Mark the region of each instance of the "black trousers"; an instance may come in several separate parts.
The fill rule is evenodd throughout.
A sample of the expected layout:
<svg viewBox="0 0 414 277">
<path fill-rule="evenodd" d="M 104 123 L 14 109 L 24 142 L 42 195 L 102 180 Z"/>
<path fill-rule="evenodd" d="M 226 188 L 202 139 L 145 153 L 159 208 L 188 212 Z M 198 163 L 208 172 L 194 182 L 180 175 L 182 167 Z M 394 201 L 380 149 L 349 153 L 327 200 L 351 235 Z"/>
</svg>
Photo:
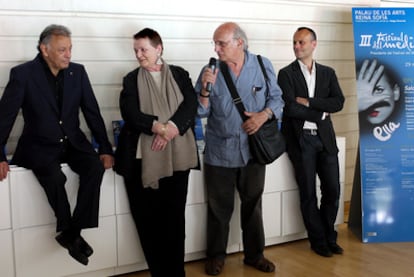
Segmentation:
<svg viewBox="0 0 414 277">
<path fill-rule="evenodd" d="M 78 151 L 68 144 L 60 158 L 49 164 L 42 167 L 31 169 L 46 193 L 48 201 L 54 211 L 57 221 L 56 231 L 58 232 L 70 229 L 81 230 L 81 229 L 98 227 L 100 188 L 105 170 L 99 158 L 98 154 Z M 67 179 L 61 168 L 61 163 L 67 163 L 72 170 L 79 175 L 79 186 L 76 204 L 72 213 L 65 188 L 65 184 Z"/>
<path fill-rule="evenodd" d="M 339 166 L 337 154 L 331 154 L 326 152 L 318 135 L 314 135 L 304 134 L 300 141 L 301 153 L 300 159 L 291 159 L 295 170 L 295 175 L 300 193 L 300 200 L 301 210 L 305 226 L 307 230 L 310 243 L 316 246 L 325 245 L 328 243 L 335 243 L 337 238 L 337 233 L 334 227 L 339 204 L 340 189 L 339 178 Z M 320 206 L 318 206 L 316 187 L 316 175 L 320 178 L 321 199 Z"/>
<path fill-rule="evenodd" d="M 140 170 L 136 170 L 128 176 L 124 176 L 124 180 L 129 201 L 130 208 L 138 233 L 143 251 L 152 277 L 185 277 L 184 265 L 185 245 L 185 210 L 188 187 L 189 170 L 174 172 L 173 176 L 163 178 L 159 180 L 159 189 L 143 188 L 142 183 Z M 135 168 L 141 169 L 141 160 L 136 160 Z"/>
<path fill-rule="evenodd" d="M 229 232 L 229 224 L 234 208 L 235 192 L 236 188 L 238 190 L 241 202 L 241 226 L 245 260 L 253 262 L 262 257 L 265 243 L 263 222 L 262 215 L 262 195 L 264 190 L 265 166 L 252 162 L 244 167 L 236 168 L 231 168 L 219 167 L 205 164 L 204 169 L 204 174 L 207 188 L 208 204 L 207 235 L 207 257 L 212 258 L 224 259 L 225 258 Z"/>
</svg>

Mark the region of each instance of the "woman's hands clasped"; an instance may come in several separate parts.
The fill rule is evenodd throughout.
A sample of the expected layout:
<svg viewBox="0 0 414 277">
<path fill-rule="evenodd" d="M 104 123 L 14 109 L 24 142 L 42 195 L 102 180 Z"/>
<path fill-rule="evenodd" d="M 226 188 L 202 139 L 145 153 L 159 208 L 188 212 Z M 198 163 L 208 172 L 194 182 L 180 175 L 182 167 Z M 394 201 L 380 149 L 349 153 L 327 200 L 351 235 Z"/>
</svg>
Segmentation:
<svg viewBox="0 0 414 277">
<path fill-rule="evenodd" d="M 165 124 L 163 123 L 157 122 L 153 124 L 152 131 L 155 134 L 154 139 L 151 146 L 151 150 L 156 151 L 160 151 L 164 150 L 168 143 L 173 139 L 179 134 L 178 128 L 173 123 L 169 122 Z"/>
</svg>

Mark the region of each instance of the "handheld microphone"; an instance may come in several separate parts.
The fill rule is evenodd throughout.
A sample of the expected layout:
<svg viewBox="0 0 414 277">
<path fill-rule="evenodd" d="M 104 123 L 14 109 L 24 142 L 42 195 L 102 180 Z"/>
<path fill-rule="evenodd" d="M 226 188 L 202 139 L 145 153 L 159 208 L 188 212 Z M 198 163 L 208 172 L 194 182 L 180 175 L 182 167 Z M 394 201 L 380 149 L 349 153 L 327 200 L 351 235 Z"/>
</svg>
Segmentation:
<svg viewBox="0 0 414 277">
<path fill-rule="evenodd" d="M 211 57 L 209 61 L 209 65 L 208 65 L 210 69 L 214 72 L 216 68 L 216 59 L 217 58 Z M 212 83 L 210 82 L 208 82 L 206 86 L 206 91 L 210 93 L 212 89 Z"/>
</svg>

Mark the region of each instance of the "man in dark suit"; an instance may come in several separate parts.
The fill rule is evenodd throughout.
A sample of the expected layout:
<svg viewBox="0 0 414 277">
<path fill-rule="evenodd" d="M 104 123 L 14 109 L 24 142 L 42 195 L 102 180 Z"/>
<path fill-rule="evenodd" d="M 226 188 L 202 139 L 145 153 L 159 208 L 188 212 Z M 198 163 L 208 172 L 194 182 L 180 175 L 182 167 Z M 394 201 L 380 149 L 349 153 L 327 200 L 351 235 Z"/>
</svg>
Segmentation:
<svg viewBox="0 0 414 277">
<path fill-rule="evenodd" d="M 49 25 L 40 35 L 38 47 L 39 53 L 35 59 L 12 68 L 10 72 L 10 78 L 0 102 L 0 180 L 6 179 L 9 166 L 4 148 L 20 108 L 24 119 L 24 126 L 11 162 L 16 165 L 31 169 L 44 189 L 57 219 L 56 231 L 61 233 L 55 238 L 62 246 L 68 249 L 70 255 L 82 264 L 87 265 L 93 250 L 80 234 L 82 229 L 98 227 L 100 188 L 104 170 L 113 166 L 112 147 L 107 136 L 105 125 L 85 69 L 82 65 L 70 62 L 72 45 L 70 32 L 66 27 L 58 25 Z M 65 189 L 66 177 L 61 169 L 61 163 L 67 163 L 71 169 L 79 175 L 79 188 L 76 206 L 72 214 Z M 99 145 L 99 155 L 94 149 L 80 128 L 79 110 L 81 110 L 88 126 Z"/>
<path fill-rule="evenodd" d="M 339 204 L 340 189 L 339 178 L 338 151 L 335 134 L 330 115 L 343 109 L 344 97 L 333 69 L 315 62 L 313 58 L 313 52 L 317 44 L 316 34 L 311 28 L 301 27 L 294 34 L 293 43 L 296 60 L 281 70 L 278 75 L 278 82 L 283 92 L 283 97 L 285 105 L 282 121 L 282 132 L 287 140 L 287 151 L 294 168 L 296 180 L 300 191 L 300 203 L 303 218 L 312 250 L 321 256 L 330 257 L 334 254 L 342 254 L 343 250 L 337 243 L 337 233 L 334 227 Z M 316 173 L 321 181 L 321 201 L 319 208 L 318 204 L 316 190 Z"/>
</svg>

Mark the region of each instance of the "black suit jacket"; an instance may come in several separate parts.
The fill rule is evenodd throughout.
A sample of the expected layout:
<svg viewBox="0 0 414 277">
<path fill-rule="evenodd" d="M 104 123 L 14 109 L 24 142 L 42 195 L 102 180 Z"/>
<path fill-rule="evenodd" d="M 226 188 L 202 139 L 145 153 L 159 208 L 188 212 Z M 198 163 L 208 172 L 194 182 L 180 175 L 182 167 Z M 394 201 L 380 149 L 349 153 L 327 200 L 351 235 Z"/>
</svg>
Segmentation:
<svg viewBox="0 0 414 277">
<path fill-rule="evenodd" d="M 3 150 L 18 113 L 21 108 L 24 120 L 23 130 L 19 140 L 11 163 L 31 169 L 40 166 L 44 166 L 59 156 L 65 137 L 77 150 L 93 153 L 94 149 L 80 127 L 79 113 L 81 109 L 88 126 L 99 145 L 99 154 L 112 154 L 112 147 L 108 139 L 104 122 L 102 117 L 87 74 L 83 66 L 75 63 L 70 63 L 69 67 L 64 70 L 64 82 L 62 111 L 60 113 L 54 93 L 49 85 L 40 54 L 35 59 L 12 68 L 10 72 L 10 78 L 0 102 L 0 161 L 5 161 L 6 157 Z"/>
<path fill-rule="evenodd" d="M 133 168 L 136 157 L 136 149 L 139 136 L 142 133 L 152 135 L 152 130 L 153 121 L 158 119 L 157 115 L 147 114 L 143 113 L 140 108 L 139 94 L 137 82 L 137 78 L 139 67 L 126 75 L 123 80 L 123 88 L 120 95 L 120 108 L 121 114 L 125 123 L 121 131 L 119 136 L 117 149 L 115 153 L 115 164 L 114 168 L 117 173 L 124 176 L 140 170 L 140 168 Z M 194 131 L 194 125 L 198 102 L 196 94 L 190 78 L 188 72 L 182 68 L 174 65 L 169 65 L 172 75 L 185 99 L 179 106 L 177 110 L 169 120 L 173 121 L 176 125 L 181 136 L 190 128 Z"/>
<path fill-rule="evenodd" d="M 332 68 L 316 63 L 316 76 L 315 93 L 314 97 L 309 99 L 309 107 L 298 104 L 295 99 L 297 97 L 309 97 L 307 85 L 298 61 L 297 60 L 279 71 L 278 78 L 278 83 L 283 92 L 283 97 L 285 104 L 282 122 L 282 132 L 285 136 L 287 140 L 287 151 L 292 158 L 299 158 L 300 154 L 299 139 L 302 135 L 305 120 L 313 122 L 317 124 L 320 137 L 327 152 L 332 153 L 337 153 L 338 149 L 336 143 L 336 138 L 330 115 L 323 120 L 322 118 L 324 112 L 331 114 L 339 111 L 343 108 L 344 100 L 345 100 L 337 79 L 335 72 Z"/>
</svg>

